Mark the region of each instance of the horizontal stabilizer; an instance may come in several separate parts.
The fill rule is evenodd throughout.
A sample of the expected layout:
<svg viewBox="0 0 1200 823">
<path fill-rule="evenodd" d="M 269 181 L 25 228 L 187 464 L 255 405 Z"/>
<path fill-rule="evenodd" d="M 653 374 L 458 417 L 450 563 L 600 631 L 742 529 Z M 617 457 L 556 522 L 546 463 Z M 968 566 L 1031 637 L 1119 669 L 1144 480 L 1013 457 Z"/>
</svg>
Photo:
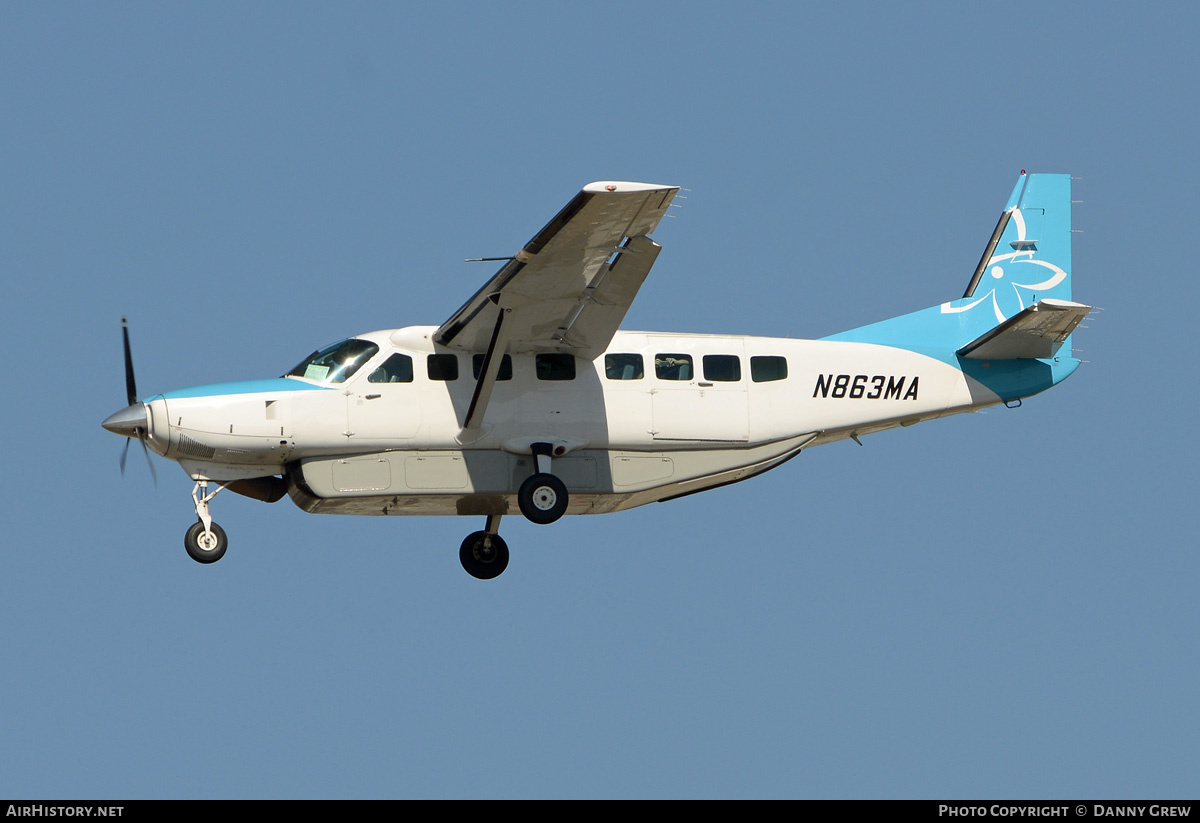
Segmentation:
<svg viewBox="0 0 1200 823">
<path fill-rule="evenodd" d="M 1002 360 L 1053 357 L 1067 338 L 1091 310 L 1091 306 L 1063 300 L 1044 299 L 1009 318 L 957 351 L 958 356 L 979 360 Z"/>
</svg>

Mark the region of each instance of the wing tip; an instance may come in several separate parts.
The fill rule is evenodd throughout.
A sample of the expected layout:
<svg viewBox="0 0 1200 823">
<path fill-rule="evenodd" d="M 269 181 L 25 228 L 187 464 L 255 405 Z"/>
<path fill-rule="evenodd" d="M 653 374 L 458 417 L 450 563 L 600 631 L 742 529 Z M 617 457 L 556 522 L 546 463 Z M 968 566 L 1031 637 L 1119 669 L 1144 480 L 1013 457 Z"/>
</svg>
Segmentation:
<svg viewBox="0 0 1200 823">
<path fill-rule="evenodd" d="M 663 191 L 668 190 L 676 190 L 680 187 L 671 185 L 623 181 L 598 181 L 590 183 L 583 187 L 583 191 L 588 193 L 635 192 Z"/>
</svg>

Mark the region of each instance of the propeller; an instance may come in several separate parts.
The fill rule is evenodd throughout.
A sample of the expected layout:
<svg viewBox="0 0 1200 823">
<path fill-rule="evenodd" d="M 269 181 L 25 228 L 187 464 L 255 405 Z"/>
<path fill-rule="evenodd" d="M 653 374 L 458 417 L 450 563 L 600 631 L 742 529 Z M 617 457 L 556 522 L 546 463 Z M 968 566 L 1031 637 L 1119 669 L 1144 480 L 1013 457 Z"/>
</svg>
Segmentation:
<svg viewBox="0 0 1200 823">
<path fill-rule="evenodd" d="M 146 441 L 148 420 L 146 410 L 138 401 L 128 328 L 127 318 L 122 317 L 122 329 L 127 402 L 127 407 L 106 419 L 102 425 L 107 429 L 130 438 L 137 437 L 143 450 L 156 487 L 157 476 Z M 130 441 L 126 440 L 119 463 L 122 476 L 124 476 Z"/>
</svg>

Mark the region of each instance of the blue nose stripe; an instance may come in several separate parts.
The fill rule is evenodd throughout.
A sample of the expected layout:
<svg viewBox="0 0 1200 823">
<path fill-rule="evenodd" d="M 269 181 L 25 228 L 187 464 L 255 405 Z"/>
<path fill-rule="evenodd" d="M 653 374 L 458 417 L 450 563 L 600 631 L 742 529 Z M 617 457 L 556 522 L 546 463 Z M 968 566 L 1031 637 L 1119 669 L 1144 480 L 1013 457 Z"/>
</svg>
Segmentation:
<svg viewBox="0 0 1200 823">
<path fill-rule="evenodd" d="M 320 391 L 331 390 L 331 387 L 314 385 L 301 380 L 285 378 L 268 379 L 223 383 L 199 386 L 169 391 L 148 399 L 146 403 L 158 397 L 166 399 L 177 399 L 227 395 L 315 390 Z"/>
</svg>

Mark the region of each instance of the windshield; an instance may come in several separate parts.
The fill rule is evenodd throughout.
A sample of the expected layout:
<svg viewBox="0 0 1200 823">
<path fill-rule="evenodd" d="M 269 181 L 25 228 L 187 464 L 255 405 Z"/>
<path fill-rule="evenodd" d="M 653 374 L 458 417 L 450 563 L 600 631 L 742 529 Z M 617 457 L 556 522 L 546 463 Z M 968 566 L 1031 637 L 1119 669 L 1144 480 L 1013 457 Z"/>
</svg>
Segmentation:
<svg viewBox="0 0 1200 823">
<path fill-rule="evenodd" d="M 288 372 L 286 376 L 299 377 L 326 383 L 342 383 L 351 376 L 378 351 L 378 346 L 370 342 L 357 339 L 347 339 L 314 353 Z"/>
</svg>

